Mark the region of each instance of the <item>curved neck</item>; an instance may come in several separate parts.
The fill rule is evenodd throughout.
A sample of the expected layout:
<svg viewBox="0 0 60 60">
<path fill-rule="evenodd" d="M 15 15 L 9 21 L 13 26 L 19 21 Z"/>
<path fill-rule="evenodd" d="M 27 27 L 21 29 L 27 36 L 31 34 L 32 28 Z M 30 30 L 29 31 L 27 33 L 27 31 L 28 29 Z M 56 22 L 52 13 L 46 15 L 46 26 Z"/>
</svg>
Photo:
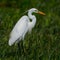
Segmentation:
<svg viewBox="0 0 60 60">
<path fill-rule="evenodd" d="M 34 13 L 30 11 L 29 13 L 28 11 L 28 16 L 32 21 L 30 23 L 31 28 L 33 28 L 35 26 L 36 22 L 36 17 L 33 15 L 31 14 Z"/>
</svg>

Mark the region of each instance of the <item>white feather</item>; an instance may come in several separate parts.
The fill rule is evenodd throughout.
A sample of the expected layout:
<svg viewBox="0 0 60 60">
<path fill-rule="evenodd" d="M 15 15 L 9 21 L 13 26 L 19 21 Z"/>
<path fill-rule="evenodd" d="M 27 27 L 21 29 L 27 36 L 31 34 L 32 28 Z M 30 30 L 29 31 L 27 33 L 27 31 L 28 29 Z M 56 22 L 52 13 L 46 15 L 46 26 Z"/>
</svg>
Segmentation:
<svg viewBox="0 0 60 60">
<path fill-rule="evenodd" d="M 36 24 L 36 17 L 34 15 L 32 15 L 32 13 L 38 11 L 37 9 L 33 8 L 32 9 L 28 10 L 28 16 L 23 16 L 23 17 L 21 17 L 21 19 L 19 19 L 19 21 L 17 22 L 10 35 L 10 38 L 8 43 L 10 46 L 13 45 L 17 41 L 19 42 L 19 40 L 24 39 L 25 35 L 27 32 L 31 32 L 32 29 L 35 25 Z M 30 22 L 30 20 L 29 19 L 33 20 Z M 20 39 L 18 40 L 18 39 Z"/>
<path fill-rule="evenodd" d="M 20 38 L 21 39 L 19 40 L 24 39 L 25 34 L 27 33 L 28 27 L 28 22 L 29 20 L 27 16 L 23 16 L 21 19 L 20 18 L 18 22 L 17 22 L 10 35 L 9 44 L 10 46 L 14 44 L 16 40 Z"/>
</svg>

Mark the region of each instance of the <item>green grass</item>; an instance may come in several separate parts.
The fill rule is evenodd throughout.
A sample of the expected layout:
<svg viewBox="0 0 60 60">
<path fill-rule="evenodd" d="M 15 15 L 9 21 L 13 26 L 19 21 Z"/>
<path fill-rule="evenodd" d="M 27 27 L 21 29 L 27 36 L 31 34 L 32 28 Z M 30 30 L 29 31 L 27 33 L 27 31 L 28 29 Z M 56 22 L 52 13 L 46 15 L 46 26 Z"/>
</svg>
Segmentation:
<svg viewBox="0 0 60 60">
<path fill-rule="evenodd" d="M 42 1 L 36 0 L 37 1 L 33 0 L 29 0 L 31 1 L 26 0 L 22 1 L 14 1 L 16 2 L 15 4 L 17 5 L 12 6 L 13 3 L 15 3 L 10 1 L 11 3 L 10 2 L 11 6 L 9 7 L 0 7 L 0 60 L 18 60 L 20 59 L 21 60 L 60 60 L 60 1 L 58 0 L 57 1 L 53 0 L 40 0 Z M 35 28 L 33 29 L 31 34 L 27 34 L 25 37 L 25 40 L 23 42 L 24 49 L 25 51 L 25 55 L 23 52 L 21 56 L 17 53 L 18 49 L 18 48 L 17 44 L 10 47 L 8 44 L 9 38 L 10 33 L 12 29 L 16 23 L 23 14 L 23 12 L 33 7 L 34 7 L 46 13 L 46 16 L 38 15 L 40 14 L 35 14 L 37 18 L 37 22 Z M 7 0 L 6 1 L 4 0 L 2 1 L 4 1 L 6 2 Z M 20 58 L 18 59 L 18 56 Z"/>
</svg>

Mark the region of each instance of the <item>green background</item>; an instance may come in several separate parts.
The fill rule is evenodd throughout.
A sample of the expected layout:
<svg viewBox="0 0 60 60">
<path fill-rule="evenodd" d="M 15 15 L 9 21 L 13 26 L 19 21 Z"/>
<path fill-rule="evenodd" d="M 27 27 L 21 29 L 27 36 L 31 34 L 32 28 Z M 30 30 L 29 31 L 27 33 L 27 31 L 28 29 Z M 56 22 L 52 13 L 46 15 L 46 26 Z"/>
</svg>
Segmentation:
<svg viewBox="0 0 60 60">
<path fill-rule="evenodd" d="M 9 0 L 11 1 L 7 0 L 0 0 L 0 60 L 60 60 L 60 0 Z M 27 10 L 31 8 L 36 8 L 41 11 L 42 11 L 47 15 L 45 16 L 37 14 L 35 14 L 37 18 L 37 22 L 36 25 L 32 31 L 31 34 L 26 34 L 25 39 L 23 42 L 23 45 L 25 53 L 21 53 L 23 54 L 21 56 L 20 53 L 16 53 L 18 52 L 18 48 L 17 44 L 10 47 L 8 44 L 9 38 L 10 33 L 16 23 L 19 19 L 20 17 L 24 15 L 23 13 Z M 26 14 L 27 16 L 27 13 Z"/>
</svg>

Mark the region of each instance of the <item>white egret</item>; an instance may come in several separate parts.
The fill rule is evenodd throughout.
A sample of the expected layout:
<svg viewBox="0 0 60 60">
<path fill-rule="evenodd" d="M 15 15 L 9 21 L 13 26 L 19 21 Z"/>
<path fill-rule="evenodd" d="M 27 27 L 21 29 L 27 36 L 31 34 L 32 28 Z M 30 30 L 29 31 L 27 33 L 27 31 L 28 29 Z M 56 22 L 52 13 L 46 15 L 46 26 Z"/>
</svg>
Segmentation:
<svg viewBox="0 0 60 60">
<path fill-rule="evenodd" d="M 20 18 L 18 22 L 17 22 L 10 35 L 10 38 L 8 43 L 10 47 L 11 46 L 16 42 L 19 43 L 20 40 L 24 40 L 24 38 L 27 32 L 31 32 L 32 28 L 35 26 L 36 22 L 36 18 L 33 14 L 32 16 L 32 13 L 38 13 L 44 15 L 46 14 L 40 11 L 35 8 L 33 8 L 27 11 L 28 12 L 28 16 L 25 15 Z M 31 18 L 32 21 L 30 21 Z"/>
</svg>

